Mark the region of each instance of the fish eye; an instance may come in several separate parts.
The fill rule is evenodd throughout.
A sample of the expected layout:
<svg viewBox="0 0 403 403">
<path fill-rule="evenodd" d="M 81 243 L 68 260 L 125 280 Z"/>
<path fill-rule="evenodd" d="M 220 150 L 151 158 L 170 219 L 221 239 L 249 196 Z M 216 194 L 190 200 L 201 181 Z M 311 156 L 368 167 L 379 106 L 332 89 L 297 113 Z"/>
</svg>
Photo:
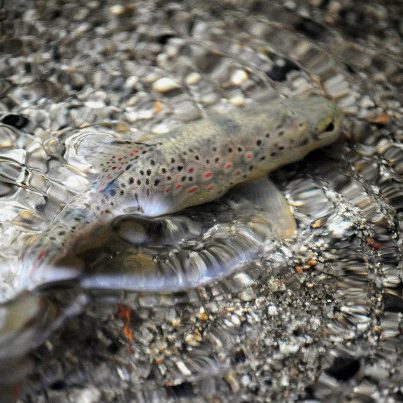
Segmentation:
<svg viewBox="0 0 403 403">
<path fill-rule="evenodd" d="M 333 121 L 331 121 L 325 128 L 323 131 L 324 132 L 329 132 L 333 131 L 335 127 Z"/>
</svg>

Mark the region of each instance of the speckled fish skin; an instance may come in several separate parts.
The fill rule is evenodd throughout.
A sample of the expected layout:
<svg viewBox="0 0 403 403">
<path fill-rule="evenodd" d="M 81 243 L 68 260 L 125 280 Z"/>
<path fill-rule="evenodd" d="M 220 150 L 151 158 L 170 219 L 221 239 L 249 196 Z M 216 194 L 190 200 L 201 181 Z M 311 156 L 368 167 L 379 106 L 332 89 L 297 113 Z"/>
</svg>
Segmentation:
<svg viewBox="0 0 403 403">
<path fill-rule="evenodd" d="M 126 155 L 116 155 L 103 165 L 103 175 L 99 183 L 99 192 L 103 195 L 100 209 L 113 210 L 120 213 L 129 212 L 151 217 L 179 211 L 187 207 L 211 201 L 223 195 L 232 187 L 242 182 L 252 180 L 291 162 L 301 159 L 312 150 L 329 144 L 336 140 L 340 132 L 341 112 L 335 105 L 320 96 L 306 99 L 284 99 L 256 105 L 224 115 L 217 115 L 184 126 L 180 129 L 161 137 L 157 141 L 144 144 L 137 144 L 127 147 Z"/>
<path fill-rule="evenodd" d="M 113 144 L 99 159 L 101 174 L 95 186 L 84 194 L 79 196 L 63 210 L 45 235 L 28 251 L 24 260 L 26 279 L 42 265 L 50 265 L 61 256 L 96 225 L 118 215 L 131 213 L 149 217 L 154 217 L 179 211 L 187 207 L 202 204 L 216 199 L 238 184 L 258 178 L 284 165 L 301 159 L 312 150 L 328 145 L 338 139 L 341 130 L 342 112 L 336 105 L 320 96 L 306 98 L 274 99 L 259 103 L 222 115 L 214 115 L 196 122 L 188 124 L 153 141 L 142 143 L 127 143 Z"/>
</svg>

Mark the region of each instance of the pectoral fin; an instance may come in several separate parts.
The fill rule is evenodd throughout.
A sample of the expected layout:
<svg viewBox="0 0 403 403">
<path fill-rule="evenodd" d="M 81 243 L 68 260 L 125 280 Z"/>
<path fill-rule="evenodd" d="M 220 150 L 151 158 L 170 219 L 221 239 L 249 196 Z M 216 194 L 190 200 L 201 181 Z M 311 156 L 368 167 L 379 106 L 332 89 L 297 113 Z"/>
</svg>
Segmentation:
<svg viewBox="0 0 403 403">
<path fill-rule="evenodd" d="M 296 223 L 290 207 L 286 199 L 273 182 L 269 178 L 265 177 L 254 181 L 245 183 L 238 186 L 231 191 L 234 195 L 246 199 L 261 209 L 272 223 L 273 228 L 279 237 L 286 239 L 287 238 L 292 238 L 296 232 Z"/>
</svg>

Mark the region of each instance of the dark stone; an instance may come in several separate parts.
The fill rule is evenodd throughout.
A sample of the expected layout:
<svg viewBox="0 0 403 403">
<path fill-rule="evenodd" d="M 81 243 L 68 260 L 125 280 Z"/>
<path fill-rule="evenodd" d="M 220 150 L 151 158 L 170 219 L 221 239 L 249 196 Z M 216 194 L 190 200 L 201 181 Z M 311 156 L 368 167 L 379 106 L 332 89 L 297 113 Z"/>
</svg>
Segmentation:
<svg viewBox="0 0 403 403">
<path fill-rule="evenodd" d="M 271 70 L 266 73 L 272 80 L 281 82 L 285 80 L 286 80 L 287 75 L 290 71 L 295 70 L 300 70 L 299 66 L 293 62 L 287 59 L 284 59 L 284 65 L 278 66 L 280 65 L 275 64 L 272 68 Z"/>
<path fill-rule="evenodd" d="M 25 117 L 21 115 L 17 114 L 6 114 L 2 119 L 2 123 L 16 128 L 19 129 L 23 128 L 29 124 L 29 120 Z"/>
<path fill-rule="evenodd" d="M 332 366 L 325 370 L 325 373 L 335 378 L 340 381 L 346 381 L 350 379 L 359 371 L 360 367 L 360 363 L 357 359 L 349 357 L 336 357 L 333 362 Z"/>
<path fill-rule="evenodd" d="M 399 312 L 403 313 L 403 299 L 399 297 L 394 295 L 386 294 L 384 297 L 384 310 L 388 312 Z"/>
</svg>

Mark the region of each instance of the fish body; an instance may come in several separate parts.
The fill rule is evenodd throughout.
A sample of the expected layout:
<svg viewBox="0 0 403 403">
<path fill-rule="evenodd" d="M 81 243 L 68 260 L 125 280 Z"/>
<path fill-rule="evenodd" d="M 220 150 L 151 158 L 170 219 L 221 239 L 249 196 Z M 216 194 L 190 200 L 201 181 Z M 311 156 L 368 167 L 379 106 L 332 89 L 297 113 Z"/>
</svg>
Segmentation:
<svg viewBox="0 0 403 403">
<path fill-rule="evenodd" d="M 307 98 L 278 99 L 252 104 L 246 108 L 221 115 L 214 115 L 186 125 L 154 140 L 141 143 L 126 142 L 113 144 L 98 154 L 100 175 L 94 186 L 83 194 L 79 195 L 62 211 L 46 233 L 27 253 L 24 259 L 26 287 L 32 276 L 41 266 L 50 265 L 73 247 L 77 240 L 89 233 L 97 225 L 121 214 L 134 214 L 149 217 L 155 217 L 176 212 L 188 207 L 209 202 L 220 197 L 233 187 L 243 182 L 252 181 L 284 165 L 300 159 L 313 150 L 332 143 L 340 136 L 342 113 L 338 107 L 324 98 L 318 96 Z"/>
</svg>

